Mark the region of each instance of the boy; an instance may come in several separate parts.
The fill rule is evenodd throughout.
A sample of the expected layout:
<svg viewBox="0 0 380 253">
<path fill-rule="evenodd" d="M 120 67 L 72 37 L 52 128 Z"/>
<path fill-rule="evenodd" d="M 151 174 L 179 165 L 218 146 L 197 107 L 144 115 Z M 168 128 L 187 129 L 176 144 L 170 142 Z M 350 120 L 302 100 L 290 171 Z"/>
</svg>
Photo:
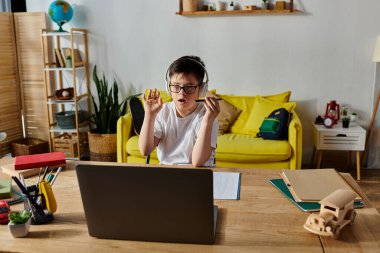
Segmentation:
<svg viewBox="0 0 380 253">
<path fill-rule="evenodd" d="M 214 166 L 214 162 L 218 125 L 217 117 L 220 110 L 218 101 L 214 98 L 210 97 L 205 97 L 205 102 L 195 102 L 200 96 L 204 96 L 207 91 L 208 76 L 204 64 L 199 57 L 193 56 L 185 56 L 176 60 L 169 66 L 166 76 L 168 93 L 172 96 L 173 101 L 163 105 L 160 93 L 155 89 L 150 89 L 147 98 L 144 94 L 145 117 L 140 134 L 139 143 L 140 152 L 147 157 L 155 148 L 158 144 L 157 155 L 161 164 L 191 164 L 196 167 L 203 166 Z M 203 81 L 205 76 L 207 81 Z"/>
</svg>

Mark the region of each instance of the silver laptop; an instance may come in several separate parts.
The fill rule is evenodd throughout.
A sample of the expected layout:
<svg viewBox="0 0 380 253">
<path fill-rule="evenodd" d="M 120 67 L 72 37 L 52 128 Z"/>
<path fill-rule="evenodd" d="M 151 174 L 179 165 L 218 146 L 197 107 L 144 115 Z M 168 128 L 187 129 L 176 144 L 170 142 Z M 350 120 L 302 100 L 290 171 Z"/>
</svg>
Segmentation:
<svg viewBox="0 0 380 253">
<path fill-rule="evenodd" d="M 213 204 L 213 175 L 211 169 L 200 169 L 174 168 L 147 166 L 134 166 L 90 165 L 82 164 L 76 166 L 77 175 L 89 233 L 93 237 L 108 239 L 119 239 L 145 241 L 210 244 L 214 243 L 217 215 L 217 208 Z"/>
</svg>

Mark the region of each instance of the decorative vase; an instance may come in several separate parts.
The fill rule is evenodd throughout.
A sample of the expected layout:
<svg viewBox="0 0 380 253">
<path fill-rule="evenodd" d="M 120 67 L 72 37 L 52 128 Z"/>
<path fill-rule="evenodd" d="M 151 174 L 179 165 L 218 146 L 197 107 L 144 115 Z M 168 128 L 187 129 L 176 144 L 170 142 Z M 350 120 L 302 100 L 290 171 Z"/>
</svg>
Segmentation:
<svg viewBox="0 0 380 253">
<path fill-rule="evenodd" d="M 26 237 L 28 234 L 30 229 L 31 219 L 29 219 L 26 223 L 22 224 L 14 224 L 11 222 L 8 223 L 8 228 L 13 237 L 17 238 Z"/>
<path fill-rule="evenodd" d="M 197 1 L 195 0 L 183 0 L 183 11 L 186 12 L 194 12 L 198 9 L 196 7 L 197 5 Z"/>
<path fill-rule="evenodd" d="M 88 132 L 89 147 L 90 155 L 90 160 L 95 161 L 104 161 L 115 162 L 117 157 L 117 148 L 116 144 L 117 136 L 116 134 L 100 134 Z"/>
</svg>

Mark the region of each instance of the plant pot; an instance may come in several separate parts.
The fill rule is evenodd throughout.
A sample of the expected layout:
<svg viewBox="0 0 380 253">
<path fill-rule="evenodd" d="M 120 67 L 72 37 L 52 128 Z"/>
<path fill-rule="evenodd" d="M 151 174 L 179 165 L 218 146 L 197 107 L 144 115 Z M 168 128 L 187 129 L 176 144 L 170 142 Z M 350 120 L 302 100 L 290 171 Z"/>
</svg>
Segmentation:
<svg viewBox="0 0 380 253">
<path fill-rule="evenodd" d="M 345 118 L 343 119 L 342 120 L 342 127 L 345 128 L 349 128 L 350 120 L 350 118 Z"/>
<path fill-rule="evenodd" d="M 31 219 L 29 219 L 26 223 L 22 224 L 14 224 L 11 222 L 8 223 L 8 228 L 13 237 L 18 238 L 25 237 L 28 235 L 30 227 L 31 221 Z"/>
<path fill-rule="evenodd" d="M 88 136 L 90 155 L 90 160 L 95 161 L 106 161 L 115 162 L 117 157 L 117 145 L 116 147 L 117 134 L 100 134 L 88 132 Z"/>
</svg>

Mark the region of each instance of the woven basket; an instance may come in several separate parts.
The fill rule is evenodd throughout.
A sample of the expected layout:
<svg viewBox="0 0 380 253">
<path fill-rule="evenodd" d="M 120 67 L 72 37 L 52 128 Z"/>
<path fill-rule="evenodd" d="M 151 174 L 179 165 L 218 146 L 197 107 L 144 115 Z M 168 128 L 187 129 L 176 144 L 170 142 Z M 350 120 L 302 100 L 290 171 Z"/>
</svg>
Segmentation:
<svg viewBox="0 0 380 253">
<path fill-rule="evenodd" d="M 106 161 L 115 162 L 117 157 L 116 146 L 117 135 L 115 134 L 99 134 L 88 132 L 88 136 L 90 155 L 90 160 L 95 161 Z"/>
<path fill-rule="evenodd" d="M 24 138 L 26 139 L 21 139 L 11 143 L 11 152 L 13 157 L 16 156 L 27 155 L 34 154 L 45 153 L 49 152 L 49 143 L 46 141 L 41 140 L 36 138 Z"/>
</svg>

